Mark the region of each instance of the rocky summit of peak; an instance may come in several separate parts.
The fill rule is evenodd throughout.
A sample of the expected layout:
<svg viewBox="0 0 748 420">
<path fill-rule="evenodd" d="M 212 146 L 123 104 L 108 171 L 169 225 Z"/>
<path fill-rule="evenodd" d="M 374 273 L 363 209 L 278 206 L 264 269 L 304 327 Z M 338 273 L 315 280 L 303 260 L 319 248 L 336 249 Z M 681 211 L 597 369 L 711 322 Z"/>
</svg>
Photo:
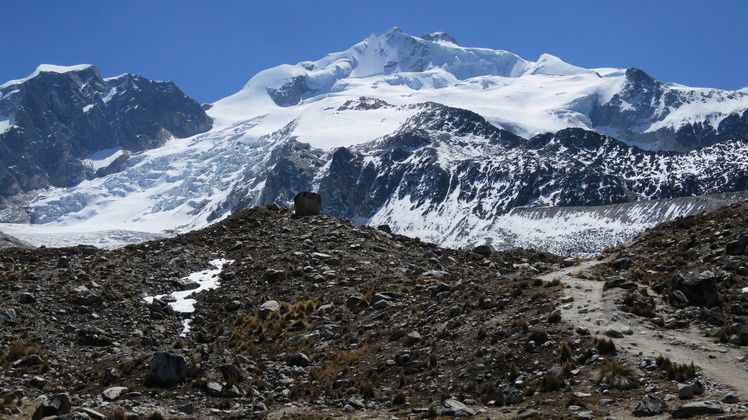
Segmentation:
<svg viewBox="0 0 748 420">
<path fill-rule="evenodd" d="M 449 34 L 445 32 L 433 32 L 435 33 L 425 34 L 421 35 L 420 38 L 428 41 L 445 42 L 451 43 L 455 45 L 459 45 L 455 38 Z"/>
<path fill-rule="evenodd" d="M 566 285 L 572 273 L 593 285 L 594 266 L 608 261 L 579 261 L 530 250 L 494 251 L 487 245 L 471 250 L 453 250 L 389 232 L 388 227 L 363 227 L 327 215 L 296 217 L 290 209 L 272 205 L 241 211 L 207 228 L 172 238 L 107 251 L 85 246 L 55 249 L 0 250 L 0 379 L 4 413 L 13 416 L 76 413 L 87 416 L 142 418 L 159 413 L 165 417 L 210 418 L 345 418 L 365 413 L 373 418 L 467 417 L 480 413 L 491 418 L 531 414 L 552 419 L 573 416 L 583 407 L 591 416 L 630 415 L 645 394 L 657 399 L 680 392 L 661 362 L 626 349 L 625 340 L 610 342 L 607 322 L 628 323 L 625 317 L 616 313 L 593 328 L 580 327 L 578 317 L 598 317 L 594 309 Z M 701 399 L 720 399 L 731 391 L 710 376 L 685 375 L 681 380 Z M 668 406 L 682 409 L 683 402 L 669 400 Z M 741 411 L 732 401 L 723 407 Z"/>
</svg>

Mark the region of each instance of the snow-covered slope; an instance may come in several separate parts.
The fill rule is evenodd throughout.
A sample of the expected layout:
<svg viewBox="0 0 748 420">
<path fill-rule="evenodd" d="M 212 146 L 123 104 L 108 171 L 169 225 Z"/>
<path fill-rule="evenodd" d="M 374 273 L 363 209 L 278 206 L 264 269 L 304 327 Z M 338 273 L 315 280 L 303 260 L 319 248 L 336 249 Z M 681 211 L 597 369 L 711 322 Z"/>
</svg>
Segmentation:
<svg viewBox="0 0 748 420">
<path fill-rule="evenodd" d="M 532 62 L 505 51 L 461 47 L 448 35 L 440 33 L 414 37 L 395 29 L 371 37 L 345 51 L 331 54 L 318 61 L 279 66 L 256 74 L 239 92 L 211 105 L 207 112 L 214 122 L 213 130 L 186 139 L 168 141 L 161 147 L 124 156 L 116 149 L 88 156 L 86 165 L 103 168 L 120 159 L 116 170 L 73 186 L 40 190 L 25 208 L 36 225 L 0 225 L 0 230 L 34 243 L 44 239 L 58 245 L 68 237 L 109 246 L 201 227 L 242 208 L 274 202 L 289 204 L 298 190 L 320 190 L 327 213 L 368 224 L 389 224 L 395 231 L 451 246 L 471 246 L 488 240 L 499 244 L 518 234 L 506 227 L 518 221 L 516 207 L 605 205 L 643 200 L 682 197 L 748 189 L 748 145 L 748 92 L 690 88 L 658 82 L 638 69 L 582 69 L 547 54 Z M 603 217 L 595 219 L 601 225 L 611 223 Z"/>
<path fill-rule="evenodd" d="M 258 73 L 238 93 L 217 102 L 209 112 L 214 119 L 225 124 L 262 116 L 266 119 L 254 129 L 258 136 L 267 134 L 296 119 L 300 140 L 321 147 L 360 143 L 372 138 L 347 135 L 343 127 L 332 136 L 341 140 L 322 140 L 304 134 L 315 131 L 314 127 L 306 128 L 305 123 L 330 125 L 340 122 L 328 114 L 345 101 L 360 97 L 376 98 L 400 106 L 431 101 L 476 112 L 493 124 L 524 137 L 574 127 L 597 131 L 648 149 L 685 151 L 739 135 L 748 135 L 748 95 L 744 92 L 689 88 L 684 86 L 659 82 L 637 69 L 585 69 L 571 65 L 546 53 L 533 63 L 507 51 L 459 47 L 446 33 L 413 37 L 396 28 L 381 34 L 375 34 L 345 51 L 331 54 L 318 61 L 279 66 Z"/>
</svg>

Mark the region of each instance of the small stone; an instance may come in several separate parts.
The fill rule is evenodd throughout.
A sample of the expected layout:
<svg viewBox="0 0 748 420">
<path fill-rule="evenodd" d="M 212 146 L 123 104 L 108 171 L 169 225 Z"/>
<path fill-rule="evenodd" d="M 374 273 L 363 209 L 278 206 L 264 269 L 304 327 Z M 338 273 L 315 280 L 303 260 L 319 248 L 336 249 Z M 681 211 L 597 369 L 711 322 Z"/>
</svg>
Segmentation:
<svg viewBox="0 0 748 420">
<path fill-rule="evenodd" d="M 81 408 L 80 411 L 84 414 L 90 419 L 99 420 L 104 420 L 108 417 L 107 416 L 101 413 L 90 408 Z"/>
<path fill-rule="evenodd" d="M 226 397 L 229 398 L 239 398 L 243 396 L 243 395 L 240 389 L 235 385 L 230 385 L 226 390 Z"/>
<path fill-rule="evenodd" d="M 606 329 L 605 334 L 607 336 L 613 338 L 623 338 L 624 334 L 621 329 L 613 326 L 611 326 Z"/>
<path fill-rule="evenodd" d="M 455 399 L 448 399 L 444 401 L 443 406 L 441 411 L 441 415 L 446 416 L 451 416 L 455 417 L 462 416 L 474 416 L 476 413 L 476 411 L 468 407 L 464 404 Z"/>
<path fill-rule="evenodd" d="M 188 403 L 178 408 L 179 412 L 189 415 L 193 414 L 194 410 L 194 406 L 192 403 Z"/>
<path fill-rule="evenodd" d="M 610 263 L 609 264 L 610 267 L 617 271 L 627 270 L 627 269 L 631 267 L 632 263 L 631 259 L 627 257 L 623 257 L 623 258 L 618 259 Z"/>
<path fill-rule="evenodd" d="M 265 302 L 260 306 L 258 314 L 260 318 L 264 320 L 271 314 L 280 310 L 280 304 L 275 300 L 270 300 Z"/>
<path fill-rule="evenodd" d="M 223 375 L 225 381 L 230 382 L 236 382 L 241 383 L 244 379 L 244 374 L 240 367 L 234 364 L 226 365 L 221 367 L 221 371 Z"/>
<path fill-rule="evenodd" d="M 15 326 L 19 324 L 19 321 L 16 313 L 14 309 L 10 308 L 0 308 L 0 323 L 5 324 L 11 326 Z"/>
<path fill-rule="evenodd" d="M 61 256 L 58 260 L 57 268 L 69 268 L 69 260 L 67 256 Z"/>
<path fill-rule="evenodd" d="M 36 376 L 29 380 L 29 385 L 37 389 L 42 390 L 46 385 L 46 380 L 40 376 Z"/>
<path fill-rule="evenodd" d="M 215 397 L 222 397 L 223 395 L 223 389 L 222 385 L 216 382 L 209 382 L 206 386 L 206 392 L 208 396 Z"/>
<path fill-rule="evenodd" d="M 728 404 L 736 404 L 740 402 L 740 398 L 737 394 L 733 393 L 729 393 L 723 397 L 722 402 Z"/>
<path fill-rule="evenodd" d="M 26 292 L 21 294 L 19 298 L 19 302 L 22 304 L 28 304 L 36 302 L 36 298 L 33 294 L 29 292 Z"/>
<path fill-rule="evenodd" d="M 174 281 L 175 286 L 181 291 L 195 290 L 196 289 L 200 287 L 200 283 L 197 282 L 189 279 L 183 278 L 181 278 Z"/>
<path fill-rule="evenodd" d="M 349 413 L 355 412 L 356 410 L 352 405 L 348 404 L 346 404 L 343 408 L 342 410 L 343 412 L 348 414 Z"/>
<path fill-rule="evenodd" d="M 282 279 L 286 276 L 286 272 L 284 270 L 276 269 L 267 269 L 263 274 L 263 278 L 266 282 L 270 283 L 274 283 Z"/>
<path fill-rule="evenodd" d="M 631 414 L 638 417 L 653 416 L 659 414 L 663 412 L 665 408 L 665 403 L 658 397 L 654 395 L 645 395 Z"/>
<path fill-rule="evenodd" d="M 226 311 L 232 312 L 237 310 L 241 308 L 242 307 L 242 303 L 241 302 L 236 300 L 229 301 L 231 302 L 226 303 L 225 307 Z"/>
<path fill-rule="evenodd" d="M 727 255 L 740 255 L 744 254 L 746 247 L 747 246 L 740 241 L 730 241 L 725 246 L 725 251 Z"/>
<path fill-rule="evenodd" d="M 692 390 L 693 388 L 694 395 L 700 395 L 704 393 L 705 391 L 705 387 L 703 383 L 699 380 L 695 380 L 691 385 Z"/>
<path fill-rule="evenodd" d="M 88 293 L 77 297 L 75 300 L 78 305 L 86 306 L 90 306 L 94 304 L 98 301 L 99 297 L 92 293 Z"/>
<path fill-rule="evenodd" d="M 102 395 L 105 401 L 115 401 L 128 392 L 128 388 L 124 387 L 112 387 L 103 391 Z"/>
<path fill-rule="evenodd" d="M 594 414 L 591 412 L 580 412 L 577 414 L 577 418 L 580 420 L 593 420 L 594 418 Z"/>
<path fill-rule="evenodd" d="M 533 409 L 529 409 L 519 413 L 516 418 L 519 419 L 526 419 L 539 417 L 541 413 L 537 410 Z"/>
</svg>

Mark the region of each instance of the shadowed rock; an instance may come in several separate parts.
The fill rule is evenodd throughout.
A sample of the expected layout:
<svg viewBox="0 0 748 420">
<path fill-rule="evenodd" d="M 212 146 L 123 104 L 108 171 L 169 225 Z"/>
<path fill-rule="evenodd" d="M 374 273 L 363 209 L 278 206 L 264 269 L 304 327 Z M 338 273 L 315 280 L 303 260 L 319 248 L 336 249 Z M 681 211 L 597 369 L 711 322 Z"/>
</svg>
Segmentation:
<svg viewBox="0 0 748 420">
<path fill-rule="evenodd" d="M 317 215 L 321 214 L 322 204 L 322 200 L 319 194 L 311 192 L 302 191 L 295 196 L 294 201 L 295 215 L 300 216 Z"/>
</svg>

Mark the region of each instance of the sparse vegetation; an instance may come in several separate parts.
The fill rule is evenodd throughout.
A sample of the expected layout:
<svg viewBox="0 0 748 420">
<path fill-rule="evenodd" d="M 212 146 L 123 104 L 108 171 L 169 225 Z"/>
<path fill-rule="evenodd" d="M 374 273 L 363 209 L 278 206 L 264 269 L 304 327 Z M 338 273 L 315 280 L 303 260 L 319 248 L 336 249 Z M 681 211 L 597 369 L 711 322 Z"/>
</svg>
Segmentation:
<svg viewBox="0 0 748 420">
<path fill-rule="evenodd" d="M 657 366 L 665 373 L 668 379 L 674 380 L 680 382 L 684 382 L 695 377 L 697 368 L 692 361 L 690 364 L 682 364 L 671 361 L 669 357 L 661 355 L 659 355 L 656 359 Z"/>
<path fill-rule="evenodd" d="M 602 387 L 610 389 L 617 389 L 622 390 L 635 388 L 639 386 L 638 380 L 639 376 L 635 369 L 615 359 L 606 359 L 601 366 L 596 372 L 595 377 L 595 382 Z"/>
<path fill-rule="evenodd" d="M 616 353 L 616 348 L 615 344 L 612 339 L 606 338 L 596 338 L 595 341 L 597 350 L 599 354 L 604 355 L 611 355 Z"/>
</svg>

